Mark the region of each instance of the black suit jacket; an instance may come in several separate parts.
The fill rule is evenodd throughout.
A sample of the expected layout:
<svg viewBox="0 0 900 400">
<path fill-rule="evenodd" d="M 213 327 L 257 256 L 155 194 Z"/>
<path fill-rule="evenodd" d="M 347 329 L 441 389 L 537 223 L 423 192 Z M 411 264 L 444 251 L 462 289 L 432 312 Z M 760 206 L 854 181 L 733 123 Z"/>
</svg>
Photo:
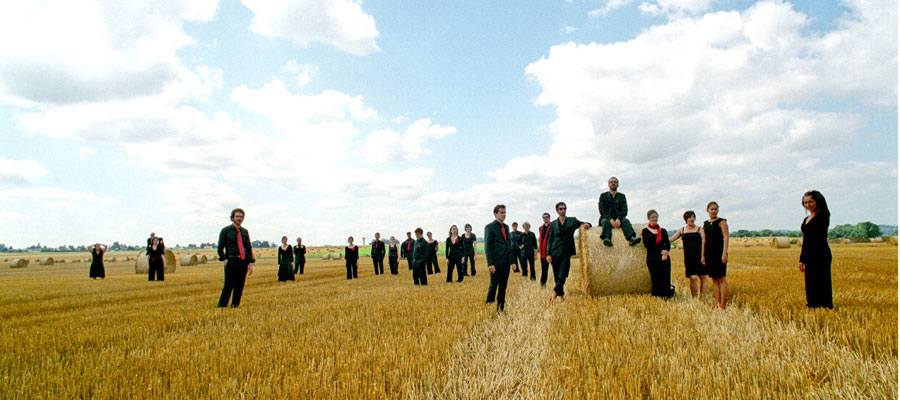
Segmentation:
<svg viewBox="0 0 900 400">
<path fill-rule="evenodd" d="M 379 240 L 373 242 L 371 253 L 371 257 L 374 259 L 383 259 L 385 254 L 385 246 L 383 242 Z"/>
<path fill-rule="evenodd" d="M 501 223 L 495 220 L 485 226 L 484 243 L 485 254 L 488 266 L 508 266 L 510 262 L 510 242 L 509 238 L 510 234 L 509 228 L 506 224 L 502 224 L 503 228 L 506 232 L 506 239 L 504 239 L 501 229 Z"/>
<path fill-rule="evenodd" d="M 557 258 L 571 257 L 576 254 L 576 251 L 573 234 L 585 223 L 573 217 L 567 217 L 563 226 L 560 223 L 558 218 L 551 223 L 547 239 L 548 247 L 548 255 L 552 257 L 555 263 Z"/>
<path fill-rule="evenodd" d="M 410 259 L 413 257 L 413 253 L 415 245 L 415 238 L 410 238 L 406 240 L 401 244 L 401 257 Z"/>
</svg>

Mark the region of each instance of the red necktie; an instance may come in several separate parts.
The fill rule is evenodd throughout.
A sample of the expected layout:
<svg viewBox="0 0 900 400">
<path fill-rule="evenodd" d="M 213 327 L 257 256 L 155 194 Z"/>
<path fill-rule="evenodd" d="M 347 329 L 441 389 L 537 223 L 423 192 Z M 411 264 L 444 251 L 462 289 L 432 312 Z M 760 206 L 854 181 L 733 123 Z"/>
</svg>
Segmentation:
<svg viewBox="0 0 900 400">
<path fill-rule="evenodd" d="M 410 249 L 411 244 L 411 240 L 408 239 L 407 242 L 407 251 L 411 250 Z"/>
<path fill-rule="evenodd" d="M 508 241 L 507 238 L 507 237 L 504 226 L 501 222 L 500 226 L 501 228 L 501 232 L 504 238 L 504 241 Z"/>
<path fill-rule="evenodd" d="M 239 228 L 236 227 L 237 233 L 237 239 L 240 258 L 242 261 L 245 257 L 245 252 L 242 240 L 242 236 Z"/>
</svg>

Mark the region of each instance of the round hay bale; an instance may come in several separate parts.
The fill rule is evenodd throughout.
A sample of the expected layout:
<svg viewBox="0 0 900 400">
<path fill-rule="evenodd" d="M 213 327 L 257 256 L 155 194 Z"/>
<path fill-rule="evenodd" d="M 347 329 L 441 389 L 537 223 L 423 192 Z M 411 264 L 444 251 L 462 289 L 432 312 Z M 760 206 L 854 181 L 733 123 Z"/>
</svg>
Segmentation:
<svg viewBox="0 0 900 400">
<path fill-rule="evenodd" d="M 205 255 L 196 255 L 198 260 L 198 264 L 207 264 L 208 262 L 208 257 Z"/>
<path fill-rule="evenodd" d="M 74 263 L 80 263 L 81 261 L 81 259 L 75 259 L 70 262 Z"/>
<path fill-rule="evenodd" d="M 63 263 L 63 264 L 67 262 L 66 260 L 59 260 L 55 262 L 58 263 Z"/>
<path fill-rule="evenodd" d="M 744 247 L 751 247 L 751 243 L 746 241 L 743 243 Z"/>
<path fill-rule="evenodd" d="M 51 257 L 46 257 L 41 259 L 40 258 L 39 264 L 42 265 L 54 265 L 54 259 Z"/>
<path fill-rule="evenodd" d="M 595 227 L 590 229 L 581 229 L 579 242 L 584 293 L 595 296 L 638 293 L 651 293 L 651 282 L 646 262 L 646 249 L 641 243 L 630 247 L 620 228 L 613 229 L 612 235 L 613 247 L 603 246 L 601 235 L 602 227 Z M 633 225 L 636 232 L 641 232 L 645 225 Z"/>
<path fill-rule="evenodd" d="M 785 237 L 778 237 L 776 238 L 772 238 L 770 247 L 780 249 L 789 248 L 791 247 L 791 243 L 789 238 Z"/>
<path fill-rule="evenodd" d="M 191 254 L 189 255 L 185 255 L 181 256 L 180 260 L 180 264 L 183 266 L 194 266 L 198 265 L 198 257 L 195 255 Z"/>
<path fill-rule="evenodd" d="M 871 238 L 870 241 L 874 243 L 883 243 L 884 240 L 883 239 L 879 237 L 880 238 Z"/>
<path fill-rule="evenodd" d="M 104 259 L 104 262 L 116 262 L 117 260 L 117 258 L 115 257 L 112 257 Z"/>
<path fill-rule="evenodd" d="M 843 244 L 848 244 L 852 243 L 852 240 L 850 239 L 844 238 L 846 239 L 842 239 L 841 242 Z"/>
<path fill-rule="evenodd" d="M 146 274 L 149 270 L 149 259 L 145 253 L 145 250 L 141 250 L 135 258 L 135 270 L 136 274 Z M 176 270 L 176 258 L 174 253 L 170 250 L 166 249 L 165 252 L 166 266 L 164 270 L 167 273 L 174 273 Z"/>
<path fill-rule="evenodd" d="M 29 265 L 29 260 L 23 259 L 14 259 L 9 263 L 10 268 L 25 268 Z"/>
<path fill-rule="evenodd" d="M 888 236 L 883 238 L 885 243 L 889 244 L 890 245 L 897 246 L 898 244 L 898 237 L 896 236 Z"/>
</svg>

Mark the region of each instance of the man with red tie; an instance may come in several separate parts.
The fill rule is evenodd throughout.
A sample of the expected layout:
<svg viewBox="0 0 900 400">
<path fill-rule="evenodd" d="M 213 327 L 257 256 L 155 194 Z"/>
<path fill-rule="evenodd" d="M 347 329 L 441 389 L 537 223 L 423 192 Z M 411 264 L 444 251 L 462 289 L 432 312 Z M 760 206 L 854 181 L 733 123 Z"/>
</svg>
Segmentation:
<svg viewBox="0 0 900 400">
<path fill-rule="evenodd" d="M 487 293 L 486 304 L 491 304 L 496 300 L 498 313 L 504 311 L 506 290 L 510 271 L 510 234 L 509 227 L 503 223 L 506 217 L 506 205 L 496 205 L 493 210 L 495 220 L 485 226 L 484 246 L 486 258 L 490 275 L 490 285 Z"/>
<path fill-rule="evenodd" d="M 413 253 L 416 241 L 412 237 L 412 233 L 407 231 L 407 240 L 402 243 L 401 248 L 401 257 L 406 258 L 408 264 L 409 270 L 413 270 Z"/>
<path fill-rule="evenodd" d="M 548 277 L 548 271 L 550 264 L 547 260 L 547 247 L 548 243 L 547 240 L 551 223 L 551 217 L 549 213 L 542 214 L 543 224 L 539 229 L 540 240 L 539 245 L 541 268 L 541 286 L 545 287 Z M 556 275 L 556 270 L 554 267 L 554 278 Z"/>
<path fill-rule="evenodd" d="M 385 254 L 385 248 L 384 244 L 380 239 L 380 233 L 375 233 L 375 239 L 372 245 L 371 252 L 371 257 L 373 261 L 373 265 L 375 270 L 375 275 L 384 274 L 383 261 Z"/>
<path fill-rule="evenodd" d="M 224 262 L 225 278 L 224 286 L 219 299 L 218 307 L 226 307 L 230 297 L 232 300 L 231 307 L 235 308 L 239 306 L 246 276 L 252 274 L 255 261 L 248 231 L 241 226 L 245 215 L 244 211 L 240 207 L 231 211 L 232 223 L 221 230 L 218 241 L 218 260 Z"/>
</svg>

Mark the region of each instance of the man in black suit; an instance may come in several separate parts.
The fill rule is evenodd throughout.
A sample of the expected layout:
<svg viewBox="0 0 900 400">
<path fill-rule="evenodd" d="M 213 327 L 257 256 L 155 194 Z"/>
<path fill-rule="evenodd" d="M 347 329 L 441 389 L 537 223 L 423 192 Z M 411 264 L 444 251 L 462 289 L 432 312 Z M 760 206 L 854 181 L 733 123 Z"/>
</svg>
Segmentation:
<svg viewBox="0 0 900 400">
<path fill-rule="evenodd" d="M 412 256 L 414 285 L 427 285 L 427 276 L 425 263 L 427 262 L 429 254 L 431 250 L 429 245 L 423 237 L 423 230 L 417 227 L 415 231 L 416 239 L 413 245 Z"/>
<path fill-rule="evenodd" d="M 219 260 L 224 263 L 225 277 L 224 286 L 219 299 L 218 307 L 226 307 L 230 297 L 232 302 L 231 307 L 235 308 L 239 306 L 246 278 L 253 273 L 255 260 L 248 231 L 242 225 L 245 215 L 243 209 L 237 208 L 231 211 L 232 224 L 225 227 L 220 231 L 217 251 Z"/>
<path fill-rule="evenodd" d="M 547 240 L 549 248 L 547 259 L 553 266 L 553 270 L 557 271 L 556 284 L 550 302 L 552 305 L 556 298 L 564 296 L 564 285 L 569 273 L 571 257 L 576 254 L 574 239 L 573 234 L 582 226 L 589 228 L 591 224 L 579 221 L 576 217 L 566 217 L 567 205 L 563 202 L 556 203 L 556 210 L 558 214 L 559 218 L 551 223 Z"/>
<path fill-rule="evenodd" d="M 514 221 L 511 225 L 511 230 L 509 238 L 510 248 L 510 263 L 511 271 L 518 272 L 519 268 L 519 239 L 521 234 L 518 230 L 518 223 Z"/>
<path fill-rule="evenodd" d="M 641 242 L 641 238 L 637 236 L 629 220 L 626 218 L 628 209 L 625 195 L 617 191 L 619 184 L 617 177 L 611 177 L 608 181 L 608 185 L 609 191 L 602 193 L 598 201 L 598 207 L 600 214 L 600 224 L 603 228 L 601 235 L 604 245 L 609 246 L 614 246 L 611 237 L 613 228 L 621 228 L 630 245 L 633 246 Z"/>
<path fill-rule="evenodd" d="M 493 210 L 495 220 L 485 226 L 484 243 L 485 254 L 490 274 L 490 285 L 487 293 L 486 304 L 494 303 L 496 297 L 498 312 L 503 312 L 505 307 L 505 298 L 507 285 L 510 272 L 510 247 L 509 228 L 503 222 L 506 217 L 506 205 L 496 205 Z"/>
<path fill-rule="evenodd" d="M 373 241 L 371 252 L 371 256 L 376 275 L 384 274 L 383 261 L 385 254 L 385 250 L 384 243 L 380 239 L 380 233 L 376 233 L 374 243 Z"/>
<path fill-rule="evenodd" d="M 415 240 L 413 240 L 411 236 L 412 234 L 411 232 L 407 232 L 407 240 L 404 241 L 401 246 L 401 257 L 406 259 L 408 264 L 408 269 L 412 271 L 413 269 L 413 248 L 415 244 Z"/>
</svg>

